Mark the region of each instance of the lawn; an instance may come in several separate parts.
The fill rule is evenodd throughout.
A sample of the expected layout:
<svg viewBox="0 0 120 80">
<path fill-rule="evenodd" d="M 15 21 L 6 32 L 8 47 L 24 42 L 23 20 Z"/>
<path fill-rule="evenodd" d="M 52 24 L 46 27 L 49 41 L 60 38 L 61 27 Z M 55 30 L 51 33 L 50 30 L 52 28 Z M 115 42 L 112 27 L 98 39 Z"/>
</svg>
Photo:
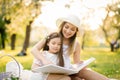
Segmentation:
<svg viewBox="0 0 120 80">
<path fill-rule="evenodd" d="M 81 57 L 82 59 L 86 59 L 92 56 L 93 57 L 97 58 L 96 59 L 93 63 L 90 64 L 90 68 L 91 68 L 96 71 L 105 75 L 111 78 L 115 78 L 120 80 L 120 51 L 113 52 L 109 52 L 111 51 L 107 48 L 88 48 L 86 49 L 82 52 Z"/>
<path fill-rule="evenodd" d="M 84 48 L 86 49 L 82 50 L 80 58 L 83 60 L 85 60 L 91 57 L 95 57 L 96 59 L 95 61 L 88 66 L 89 67 L 94 70 L 98 72 L 107 76 L 108 77 L 113 78 L 120 79 L 120 51 L 110 52 L 109 48 Z M 0 51 L 0 56 L 1 56 L 5 54 L 9 54 L 13 56 L 14 56 L 14 58 L 23 65 L 24 69 L 28 69 L 29 70 L 31 69 L 31 65 L 33 60 L 33 57 L 30 53 L 30 48 L 28 49 L 27 53 L 28 55 L 23 57 L 19 57 L 14 55 L 18 54 L 18 51 L 19 53 L 21 49 L 20 48 L 16 48 L 16 50 L 10 50 L 8 47 L 7 49 Z M 12 60 L 11 58 L 6 56 L 6 57 L 1 58 L 0 61 L 0 72 L 5 71 L 5 67 L 6 63 Z"/>
</svg>

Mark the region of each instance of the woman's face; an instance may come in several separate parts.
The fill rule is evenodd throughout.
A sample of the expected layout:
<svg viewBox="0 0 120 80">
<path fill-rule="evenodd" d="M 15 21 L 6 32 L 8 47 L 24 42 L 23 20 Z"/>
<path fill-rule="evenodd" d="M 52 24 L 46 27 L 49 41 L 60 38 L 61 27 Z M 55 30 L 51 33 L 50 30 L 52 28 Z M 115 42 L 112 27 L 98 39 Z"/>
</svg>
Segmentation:
<svg viewBox="0 0 120 80">
<path fill-rule="evenodd" d="M 63 26 L 62 32 L 65 39 L 66 37 L 67 39 L 72 37 L 77 31 L 77 27 L 69 23 L 65 23 Z"/>
<path fill-rule="evenodd" d="M 47 45 L 49 46 L 49 52 L 54 53 L 55 53 L 59 52 L 61 45 L 61 39 L 59 38 L 54 38 L 50 40 Z"/>
</svg>

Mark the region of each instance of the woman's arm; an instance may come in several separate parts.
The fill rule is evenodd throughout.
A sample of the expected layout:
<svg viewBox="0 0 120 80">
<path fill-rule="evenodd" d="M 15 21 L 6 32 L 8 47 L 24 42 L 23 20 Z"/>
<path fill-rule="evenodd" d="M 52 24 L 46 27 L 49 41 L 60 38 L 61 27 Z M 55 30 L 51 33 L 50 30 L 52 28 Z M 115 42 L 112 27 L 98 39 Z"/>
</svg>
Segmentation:
<svg viewBox="0 0 120 80">
<path fill-rule="evenodd" d="M 73 60 L 74 64 L 80 63 L 81 62 L 80 59 L 80 54 L 81 50 L 79 42 L 74 43 L 76 44 L 74 53 L 73 54 Z"/>
<path fill-rule="evenodd" d="M 44 65 L 47 64 L 51 64 L 51 62 L 46 59 L 40 52 L 40 51 L 44 46 L 46 40 L 44 39 L 40 41 L 34 46 L 33 47 L 31 50 L 32 55 L 37 59 L 42 61 Z"/>
</svg>

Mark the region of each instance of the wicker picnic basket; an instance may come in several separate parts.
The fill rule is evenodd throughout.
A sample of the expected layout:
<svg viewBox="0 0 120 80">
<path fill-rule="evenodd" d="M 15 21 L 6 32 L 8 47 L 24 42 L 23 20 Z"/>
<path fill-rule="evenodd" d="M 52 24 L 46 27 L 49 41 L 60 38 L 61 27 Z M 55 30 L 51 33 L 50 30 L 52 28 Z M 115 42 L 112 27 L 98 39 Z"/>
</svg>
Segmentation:
<svg viewBox="0 0 120 80">
<path fill-rule="evenodd" d="M 11 58 L 15 61 L 17 65 L 19 70 L 19 74 L 18 77 L 14 77 L 12 73 L 13 72 L 0 72 L 0 80 L 20 80 L 20 66 L 17 60 L 12 56 L 7 54 L 8 55 L 4 55 L 0 56 L 0 59 L 7 56 Z M 1 62 L 1 61 L 0 60 L 0 62 Z"/>
</svg>

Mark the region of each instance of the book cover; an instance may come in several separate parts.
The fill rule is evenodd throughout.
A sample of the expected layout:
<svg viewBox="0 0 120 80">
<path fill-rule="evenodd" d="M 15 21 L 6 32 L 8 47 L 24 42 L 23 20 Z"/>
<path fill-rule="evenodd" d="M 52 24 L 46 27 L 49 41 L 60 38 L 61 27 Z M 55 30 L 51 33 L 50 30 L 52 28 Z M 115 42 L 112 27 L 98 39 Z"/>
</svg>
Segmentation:
<svg viewBox="0 0 120 80">
<path fill-rule="evenodd" d="M 93 58 L 90 58 L 86 60 L 82 63 L 78 65 L 73 65 L 73 68 L 70 69 L 62 67 L 52 64 L 47 65 L 39 67 L 40 68 L 33 69 L 34 72 L 38 72 L 49 73 L 53 73 L 64 74 L 69 75 L 77 73 L 86 66 L 88 65 L 96 59 L 92 57 Z"/>
</svg>

